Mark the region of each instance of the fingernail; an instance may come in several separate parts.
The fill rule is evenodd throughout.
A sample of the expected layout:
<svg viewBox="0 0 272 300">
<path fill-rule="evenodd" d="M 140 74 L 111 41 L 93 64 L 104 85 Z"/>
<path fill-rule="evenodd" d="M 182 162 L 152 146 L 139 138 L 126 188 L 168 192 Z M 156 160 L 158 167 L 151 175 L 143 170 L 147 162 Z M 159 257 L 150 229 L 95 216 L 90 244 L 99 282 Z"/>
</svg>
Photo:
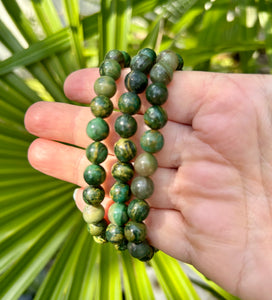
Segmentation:
<svg viewBox="0 0 272 300">
<path fill-rule="evenodd" d="M 76 195 L 79 189 L 80 188 L 76 188 L 74 191 L 73 196 L 74 201 L 76 201 Z"/>
</svg>

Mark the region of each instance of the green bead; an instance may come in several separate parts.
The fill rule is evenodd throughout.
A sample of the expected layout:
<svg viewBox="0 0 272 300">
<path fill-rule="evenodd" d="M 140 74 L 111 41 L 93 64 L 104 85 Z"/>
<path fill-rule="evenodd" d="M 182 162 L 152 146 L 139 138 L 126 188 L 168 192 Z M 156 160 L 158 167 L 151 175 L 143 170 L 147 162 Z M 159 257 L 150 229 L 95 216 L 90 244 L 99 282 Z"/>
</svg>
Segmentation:
<svg viewBox="0 0 272 300">
<path fill-rule="evenodd" d="M 142 54 L 147 56 L 151 58 L 152 62 L 153 65 L 156 61 L 156 55 L 155 51 L 149 48 L 145 48 L 141 49 L 138 53 L 138 54 Z"/>
<path fill-rule="evenodd" d="M 177 53 L 176 56 L 177 54 L 178 60 L 179 62 L 177 67 L 176 70 L 182 70 L 184 65 L 184 61 L 182 57 Z"/>
<path fill-rule="evenodd" d="M 131 180 L 134 174 L 134 169 L 132 164 L 131 163 L 127 163 L 117 162 L 112 166 L 112 171 L 111 169 L 112 176 L 116 179 L 114 180 L 120 181 L 125 183 Z"/>
<path fill-rule="evenodd" d="M 100 186 L 87 186 L 83 191 L 83 199 L 87 204 L 95 206 L 99 205 L 103 200 L 105 195 L 105 193 L 104 189 Z"/>
<path fill-rule="evenodd" d="M 104 234 L 97 236 L 93 236 L 94 241 L 99 244 L 103 244 L 107 243 L 107 242 L 105 234 Z"/>
<path fill-rule="evenodd" d="M 104 182 L 106 177 L 106 173 L 104 168 L 102 166 L 93 164 L 94 165 L 90 165 L 85 169 L 84 174 L 84 178 L 86 182 L 90 185 L 98 186 Z"/>
<path fill-rule="evenodd" d="M 126 239 L 124 239 L 120 242 L 122 243 L 116 243 L 114 244 L 114 248 L 118 251 L 123 251 L 127 250 L 127 246 L 128 242 Z"/>
<path fill-rule="evenodd" d="M 123 114 L 116 119 L 115 124 L 115 131 L 123 138 L 128 138 L 132 136 L 136 133 L 137 129 L 137 123 L 136 121 L 131 115 L 127 114 Z"/>
<path fill-rule="evenodd" d="M 123 226 L 128 220 L 127 210 L 127 206 L 125 204 L 121 203 L 115 203 L 111 205 L 108 212 L 108 217 L 111 223 L 115 224 L 119 226 Z"/>
<path fill-rule="evenodd" d="M 111 114 L 113 110 L 113 106 L 112 102 L 108 97 L 101 95 L 102 96 L 97 96 L 91 100 L 90 107 L 93 114 L 97 117 L 105 118 L 111 115 Z"/>
<path fill-rule="evenodd" d="M 88 123 L 86 131 L 88 136 L 95 141 L 100 141 L 106 139 L 109 133 L 109 127 L 107 123 L 101 118 L 95 118 Z"/>
<path fill-rule="evenodd" d="M 146 75 L 143 73 L 139 71 L 132 71 L 126 75 L 125 80 L 125 85 L 128 91 L 133 92 L 137 94 L 141 93 L 144 91 L 148 84 L 148 80 Z"/>
<path fill-rule="evenodd" d="M 154 190 L 154 186 L 153 181 L 148 177 L 138 176 L 134 178 L 131 184 L 131 191 L 135 197 L 136 197 L 143 200 L 148 198 L 152 195 Z"/>
<path fill-rule="evenodd" d="M 121 51 L 122 55 L 123 53 L 124 59 L 124 67 L 126 68 L 130 66 L 131 58 L 129 54 L 125 51 Z"/>
<path fill-rule="evenodd" d="M 173 71 L 171 67 L 164 62 L 162 61 L 157 63 L 152 67 L 152 68 L 150 72 L 150 77 L 152 82 L 160 82 L 165 84 L 166 86 L 172 80 L 173 76 Z"/>
<path fill-rule="evenodd" d="M 155 253 L 155 251 L 154 247 L 150 246 L 149 250 L 145 256 L 139 259 L 140 261 L 145 262 L 146 262 L 152 259 Z"/>
<path fill-rule="evenodd" d="M 168 90 L 165 84 L 164 83 L 156 82 L 148 86 L 146 90 L 146 97 L 149 103 L 150 103 L 153 105 L 161 105 L 165 103 L 168 97 Z"/>
<path fill-rule="evenodd" d="M 129 221 L 126 225 L 124 231 L 125 236 L 128 241 L 131 242 L 137 243 L 142 242 L 145 240 L 146 236 L 146 225 L 143 223 L 133 221 Z"/>
<path fill-rule="evenodd" d="M 153 257 L 154 253 L 153 247 L 152 247 L 148 244 L 146 240 L 141 243 L 138 244 L 131 242 L 128 243 L 128 250 L 132 257 L 137 258 L 137 259 L 145 261 L 149 260 Z"/>
<path fill-rule="evenodd" d="M 171 67 L 173 71 L 178 67 L 179 61 L 178 57 L 175 52 L 174 52 L 170 50 L 165 50 L 161 52 L 160 52 L 157 58 L 157 62 L 161 62 L 162 61 L 166 64 Z"/>
<path fill-rule="evenodd" d="M 117 243 L 118 244 L 122 243 L 125 238 L 124 233 L 124 228 L 115 224 L 111 223 L 110 223 L 107 228 L 106 231 L 106 238 L 109 242 L 113 243 Z"/>
<path fill-rule="evenodd" d="M 131 192 L 130 187 L 129 185 L 121 182 L 117 182 L 111 187 L 110 192 L 110 196 L 114 202 L 121 203 L 123 203 L 129 200 L 131 196 Z"/>
<path fill-rule="evenodd" d="M 101 76 L 95 81 L 94 86 L 94 90 L 97 96 L 103 95 L 110 98 L 115 94 L 117 88 L 116 85 L 115 81 L 112 77 L 108 76 Z"/>
<path fill-rule="evenodd" d="M 94 164 L 99 164 L 103 162 L 107 158 L 108 152 L 107 148 L 103 143 L 99 142 L 93 142 L 93 143 L 89 145 L 86 149 L 86 156 L 90 162 L 91 162 Z"/>
<path fill-rule="evenodd" d="M 143 150 L 147 152 L 154 153 L 155 153 L 161 150 L 164 144 L 164 140 L 163 136 L 159 131 L 155 130 L 148 130 L 141 136 L 140 140 L 140 144 Z"/>
<path fill-rule="evenodd" d="M 137 113 L 140 109 L 141 105 L 141 101 L 138 95 L 132 92 L 126 92 L 121 95 L 118 101 L 118 106 L 121 112 L 125 114 L 129 114 L 132 115 Z"/>
<path fill-rule="evenodd" d="M 158 166 L 158 164 L 157 160 L 151 153 L 145 152 L 144 152 L 137 157 L 134 163 L 134 167 L 136 172 L 141 176 L 151 176 L 156 170 Z"/>
<path fill-rule="evenodd" d="M 137 222 L 141 222 L 147 218 L 150 208 L 148 204 L 145 200 L 138 199 L 136 198 L 131 201 L 128 206 L 127 212 L 130 219 L 135 221 Z"/>
<path fill-rule="evenodd" d="M 109 76 L 116 80 L 120 77 L 121 73 L 121 67 L 119 63 L 115 60 L 111 59 L 105 59 L 101 64 L 99 68 L 99 72 L 101 76 Z"/>
<path fill-rule="evenodd" d="M 105 59 L 112 59 L 118 62 L 123 69 L 125 62 L 125 58 L 122 52 L 116 49 L 115 49 L 108 51 L 105 57 Z"/>
<path fill-rule="evenodd" d="M 137 150 L 135 145 L 131 140 L 122 138 L 115 143 L 114 148 L 114 152 L 118 160 L 122 162 L 128 162 L 134 158 L 136 156 Z"/>
<path fill-rule="evenodd" d="M 90 205 L 86 205 L 83 210 L 83 219 L 84 219 L 86 223 L 97 223 L 104 219 L 104 215 L 105 213 L 104 208 L 102 205 L 94 206 Z"/>
<path fill-rule="evenodd" d="M 150 106 L 146 111 L 144 115 L 144 120 L 145 124 L 149 126 L 150 128 L 155 130 L 163 128 L 167 122 L 168 118 L 166 111 L 160 106 Z"/>
<path fill-rule="evenodd" d="M 149 73 L 153 65 L 153 62 L 151 58 L 150 57 L 143 54 L 139 54 L 135 56 L 134 56 L 131 61 L 130 66 L 131 70 L 134 70 L 142 72 L 146 74 L 150 74 Z"/>
<path fill-rule="evenodd" d="M 93 236 L 99 236 L 105 234 L 105 233 L 107 226 L 107 221 L 104 219 L 97 223 L 91 223 L 87 224 L 87 228 L 89 233 Z"/>
</svg>

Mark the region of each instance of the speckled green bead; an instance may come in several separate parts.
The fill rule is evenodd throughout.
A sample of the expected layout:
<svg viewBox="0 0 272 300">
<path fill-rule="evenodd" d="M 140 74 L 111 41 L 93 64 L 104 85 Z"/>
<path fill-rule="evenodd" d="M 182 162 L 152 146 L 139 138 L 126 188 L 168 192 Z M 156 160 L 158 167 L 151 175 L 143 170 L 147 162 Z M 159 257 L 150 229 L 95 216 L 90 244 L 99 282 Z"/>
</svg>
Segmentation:
<svg viewBox="0 0 272 300">
<path fill-rule="evenodd" d="M 137 151 L 135 144 L 130 140 L 129 139 L 121 138 L 115 143 L 114 148 L 114 152 L 118 160 L 122 162 L 128 162 L 133 159 L 136 155 Z"/>
<path fill-rule="evenodd" d="M 144 91 L 148 84 L 148 80 L 146 75 L 142 72 L 138 71 L 134 70 L 136 71 L 132 71 L 126 75 L 125 80 L 125 85 L 128 91 L 133 92 L 137 94 L 141 93 Z"/>
<path fill-rule="evenodd" d="M 124 228 L 115 224 L 111 223 L 110 223 L 107 228 L 106 231 L 106 238 L 109 242 L 113 243 L 117 243 L 118 244 L 122 243 L 125 238 L 124 233 Z"/>
<path fill-rule="evenodd" d="M 154 153 L 155 153 L 161 150 L 164 144 L 164 140 L 163 136 L 159 131 L 155 130 L 148 130 L 141 136 L 140 140 L 140 144 L 143 150 L 147 152 Z"/>
<path fill-rule="evenodd" d="M 93 114 L 97 117 L 105 118 L 111 115 L 111 114 L 113 110 L 113 106 L 112 102 L 108 97 L 101 95 L 102 96 L 97 96 L 91 100 L 90 107 Z"/>
<path fill-rule="evenodd" d="M 148 204 L 145 200 L 138 199 L 136 198 L 131 201 L 128 206 L 127 212 L 130 219 L 137 222 L 141 222 L 147 218 L 150 208 Z"/>
<path fill-rule="evenodd" d="M 138 175 L 143 176 L 151 176 L 156 170 L 158 166 L 158 164 L 157 160 L 151 153 L 145 152 L 144 152 L 137 157 L 134 163 L 134 168 Z"/>
<path fill-rule="evenodd" d="M 133 257 L 143 261 L 147 261 L 151 259 L 153 257 L 154 253 L 153 247 L 150 246 L 147 241 L 143 241 L 143 242 L 138 244 L 131 242 L 128 243 L 128 250 L 131 255 Z"/>
<path fill-rule="evenodd" d="M 124 239 L 120 242 L 122 243 L 116 243 L 114 244 L 114 248 L 118 251 L 123 251 L 127 250 L 128 241 L 125 239 Z"/>
<path fill-rule="evenodd" d="M 179 62 L 177 67 L 176 70 L 182 70 L 184 65 L 184 61 L 182 57 L 182 56 L 177 53 L 178 60 Z"/>
<path fill-rule="evenodd" d="M 162 61 L 157 63 L 152 67 L 152 68 L 150 72 L 150 78 L 152 82 L 160 82 L 165 84 L 166 86 L 172 80 L 173 76 L 173 71 L 171 67 L 164 62 Z"/>
<path fill-rule="evenodd" d="M 130 66 L 131 70 L 136 70 L 142 72 L 146 74 L 150 74 L 149 73 L 153 65 L 153 61 L 152 60 L 149 56 L 142 54 L 138 54 L 132 58 L 131 61 Z"/>
<path fill-rule="evenodd" d="M 115 203 L 111 205 L 108 212 L 108 217 L 110 222 L 119 226 L 123 226 L 128 220 L 127 207 L 125 204 L 121 203 Z"/>
<path fill-rule="evenodd" d="M 146 90 L 146 98 L 150 104 L 155 105 L 161 105 L 165 103 L 168 97 L 168 90 L 165 84 L 164 83 L 156 82 L 149 85 Z"/>
<path fill-rule="evenodd" d="M 101 64 L 99 68 L 99 72 L 101 76 L 109 76 L 116 80 L 120 77 L 121 73 L 121 67 L 119 63 L 116 60 L 112 59 L 105 59 Z"/>
<path fill-rule="evenodd" d="M 154 247 L 152 246 L 150 246 L 149 250 L 145 256 L 139 259 L 139 260 L 143 262 L 147 262 L 151 260 L 153 257 L 155 253 L 156 252 Z"/>
<path fill-rule="evenodd" d="M 131 191 L 135 197 L 136 197 L 143 200 L 148 198 L 152 195 L 154 190 L 154 186 L 153 181 L 148 177 L 138 176 L 134 178 L 131 184 Z"/>
<path fill-rule="evenodd" d="M 105 234 L 105 233 L 107 226 L 107 221 L 104 219 L 97 223 L 88 223 L 87 226 L 88 232 L 93 236 L 99 236 Z"/>
<path fill-rule="evenodd" d="M 157 56 L 155 51 L 149 48 L 145 48 L 141 49 L 138 53 L 138 54 L 142 54 L 147 56 L 151 58 L 153 65 L 156 61 L 156 58 Z"/>
<path fill-rule="evenodd" d="M 123 114 L 116 119 L 115 124 L 115 131 L 123 138 L 128 138 L 132 136 L 136 133 L 137 129 L 137 123 L 136 121 L 131 115 L 127 114 Z"/>
<path fill-rule="evenodd" d="M 121 182 L 117 182 L 111 187 L 110 192 L 110 196 L 114 202 L 121 203 L 123 203 L 129 200 L 131 196 L 131 192 L 130 187 L 129 185 Z"/>
<path fill-rule="evenodd" d="M 86 223 L 97 223 L 104 219 L 104 215 L 105 213 L 104 208 L 102 205 L 94 206 L 90 205 L 86 205 L 83 210 L 83 219 L 84 219 Z"/>
<path fill-rule="evenodd" d="M 161 62 L 162 61 L 166 63 L 167 65 L 171 66 L 172 70 L 176 70 L 177 66 L 178 68 L 179 61 L 178 57 L 175 52 L 174 52 L 170 50 L 163 50 L 165 51 L 160 52 L 158 56 L 157 57 L 157 62 Z"/>
<path fill-rule="evenodd" d="M 134 168 L 132 164 L 130 163 L 124 163 L 117 161 L 112 167 L 111 173 L 115 180 L 120 181 L 125 183 L 131 180 L 134 175 Z"/>
<path fill-rule="evenodd" d="M 167 122 L 168 118 L 166 111 L 160 106 L 155 105 L 157 106 L 152 106 L 147 109 L 144 115 L 144 120 L 145 124 L 149 126 L 150 128 L 155 130 L 163 128 Z"/>
<path fill-rule="evenodd" d="M 130 242 L 139 243 L 144 241 L 146 237 L 146 226 L 145 224 L 141 222 L 129 221 L 125 226 L 124 232 L 126 239 Z"/>
<path fill-rule="evenodd" d="M 125 64 L 125 58 L 123 54 L 120 50 L 114 49 L 112 50 L 111 50 L 105 55 L 105 59 L 112 59 L 116 61 L 120 64 L 121 68 L 123 68 Z"/>
<path fill-rule="evenodd" d="M 112 77 L 108 76 L 102 76 L 98 78 L 97 79 L 94 84 L 94 90 L 97 96 L 103 95 L 109 98 L 111 98 L 115 93 L 117 88 L 116 85 L 115 81 Z"/>
<path fill-rule="evenodd" d="M 107 148 L 103 143 L 99 142 L 92 142 L 86 149 L 86 156 L 90 162 L 91 162 L 94 164 L 99 164 L 103 162 L 107 158 L 108 152 Z"/>
<path fill-rule="evenodd" d="M 105 195 L 105 193 L 104 189 L 100 186 L 87 186 L 83 191 L 83 199 L 87 204 L 96 206 L 100 204 L 103 200 Z"/>
<path fill-rule="evenodd" d="M 122 55 L 123 53 L 124 59 L 124 67 L 126 68 L 130 66 L 131 58 L 131 56 L 125 51 L 121 50 Z"/>
<path fill-rule="evenodd" d="M 103 244 L 107 243 L 106 236 L 107 235 L 103 234 L 98 236 L 93 236 L 94 241 L 99 244 Z"/>
<path fill-rule="evenodd" d="M 88 136 L 95 141 L 100 141 L 107 138 L 107 137 L 109 133 L 109 127 L 107 123 L 101 118 L 95 118 L 88 123 L 86 131 Z"/>
<path fill-rule="evenodd" d="M 84 172 L 84 178 L 86 182 L 90 185 L 98 186 L 104 182 L 106 177 L 106 173 L 104 168 L 102 166 L 93 164 L 88 166 L 87 167 Z"/>
<path fill-rule="evenodd" d="M 121 95 L 118 101 L 118 106 L 121 112 L 125 114 L 129 114 L 132 115 L 137 113 L 140 109 L 141 105 L 141 101 L 138 95 L 132 92 L 126 92 Z"/>
</svg>

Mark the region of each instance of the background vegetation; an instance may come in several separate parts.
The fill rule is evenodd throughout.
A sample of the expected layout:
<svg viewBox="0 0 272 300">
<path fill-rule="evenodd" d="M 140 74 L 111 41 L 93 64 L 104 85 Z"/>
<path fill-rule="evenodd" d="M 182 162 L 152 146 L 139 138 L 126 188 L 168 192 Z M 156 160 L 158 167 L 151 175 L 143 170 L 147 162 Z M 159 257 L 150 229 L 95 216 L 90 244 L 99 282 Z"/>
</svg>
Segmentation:
<svg viewBox="0 0 272 300">
<path fill-rule="evenodd" d="M 212 292 L 215 299 L 236 299 L 195 271 L 187 277 L 188 267 L 160 252 L 155 257 L 149 264 L 138 262 L 125 253 L 117 253 L 110 245 L 101 247 L 93 243 L 88 234 L 84 223 L 72 200 L 73 185 L 45 176 L 32 169 L 27 162 L 27 149 L 34 137 L 26 132 L 23 123 L 25 111 L 35 101 L 53 101 L 70 102 L 64 96 L 62 88 L 66 75 L 79 68 L 97 66 L 107 51 L 114 48 L 126 50 L 133 55 L 142 47 L 151 47 L 158 51 L 170 48 L 181 54 L 185 61 L 185 69 L 224 72 L 271 73 L 272 61 L 272 2 L 268 0 L 178 0 L 174 1 L 160 0 L 93 0 L 79 2 L 75 0 L 52 1 L 48 0 L 0 0 L 0 9 L 0 192 L 0 300 L 24 299 L 66 299 L 158 299 L 157 289 L 162 291 L 165 299 L 201 299 L 200 288 Z"/>
</svg>

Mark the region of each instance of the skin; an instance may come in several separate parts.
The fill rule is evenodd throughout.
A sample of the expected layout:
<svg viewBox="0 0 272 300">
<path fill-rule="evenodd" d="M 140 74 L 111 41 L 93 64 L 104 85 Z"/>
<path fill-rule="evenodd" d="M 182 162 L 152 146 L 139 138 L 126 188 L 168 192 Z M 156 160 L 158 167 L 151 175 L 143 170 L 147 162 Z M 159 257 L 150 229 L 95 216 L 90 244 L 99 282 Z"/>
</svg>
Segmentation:
<svg viewBox="0 0 272 300">
<path fill-rule="evenodd" d="M 151 207 L 146 223 L 150 243 L 172 256 L 185 262 L 193 264 L 199 271 L 231 293 L 243 299 L 271 299 L 272 255 L 272 90 L 272 77 L 263 75 L 222 74 L 184 71 L 175 73 L 172 82 L 168 85 L 169 95 L 167 102 L 163 106 L 167 112 L 169 121 L 161 131 L 165 138 L 165 145 L 161 151 L 155 154 L 159 167 L 152 177 L 155 187 L 154 193 L 148 201 Z M 27 130 L 38 137 L 29 147 L 29 161 L 33 167 L 47 174 L 76 184 L 81 187 L 86 186 L 82 174 L 88 163 L 84 150 L 59 143 L 64 142 L 86 148 L 91 142 L 85 132 L 86 124 L 93 118 L 89 108 L 59 103 L 39 102 L 30 107 L 26 114 L 25 123 Z M 94 96 L 93 83 L 99 74 L 97 69 L 84 69 L 71 74 L 65 82 L 64 91 L 69 99 L 88 104 Z M 114 120 L 121 114 L 114 112 L 107 120 L 111 129 L 110 135 L 105 141 L 109 149 L 109 156 L 103 165 L 108 173 L 112 164 L 116 161 L 113 155 L 113 145 L 119 138 L 114 132 Z M 136 117 L 139 129 L 133 138 L 139 151 L 139 138 L 147 128 L 143 124 L 143 113 L 149 106 L 142 94 L 142 109 Z M 112 100 L 116 109 L 118 97 L 125 91 L 123 82 L 126 71 L 123 71 L 121 78 L 117 82 L 118 92 Z M 79 209 L 83 209 L 82 188 L 75 195 L 76 203 Z M 108 175 L 104 187 L 107 192 L 114 181 Z M 107 197 L 104 201 L 105 209 L 110 201 Z"/>
</svg>

